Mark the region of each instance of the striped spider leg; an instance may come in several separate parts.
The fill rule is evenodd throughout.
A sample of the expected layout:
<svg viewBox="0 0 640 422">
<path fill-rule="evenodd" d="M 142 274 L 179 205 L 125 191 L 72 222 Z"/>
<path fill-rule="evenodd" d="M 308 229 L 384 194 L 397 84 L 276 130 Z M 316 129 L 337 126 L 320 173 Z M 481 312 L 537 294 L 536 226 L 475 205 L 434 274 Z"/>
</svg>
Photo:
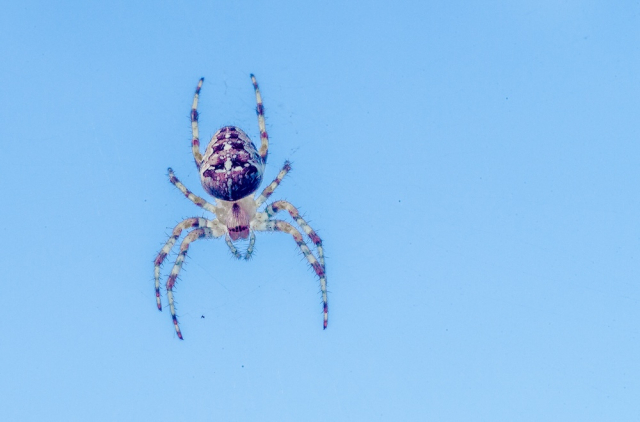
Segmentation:
<svg viewBox="0 0 640 422">
<path fill-rule="evenodd" d="M 320 284 L 323 304 L 323 329 L 327 329 L 328 319 L 328 310 L 327 287 L 324 262 L 320 263 L 313 254 L 305 242 L 300 232 L 287 222 L 280 220 L 273 220 L 267 219 L 267 221 L 257 221 L 251 228 L 257 231 L 277 231 L 287 233 L 292 235 L 296 243 L 313 269 L 320 280 Z M 268 213 L 261 213 L 266 217 Z"/>
<path fill-rule="evenodd" d="M 264 212 L 257 215 L 255 220 L 256 224 L 251 227 L 257 231 L 279 231 L 291 234 L 299 247 L 319 278 L 320 282 L 323 304 L 323 311 L 324 317 L 323 328 L 326 329 L 328 321 L 328 309 L 326 279 L 326 272 L 322 242 L 320 238 L 304 219 L 300 216 L 297 208 L 287 201 L 278 200 L 267 206 Z M 283 168 L 271 184 L 265 188 L 261 194 L 256 198 L 256 205 L 259 207 L 270 197 L 282 181 L 291 168 L 289 161 L 286 161 Z M 308 247 L 299 231 L 290 224 L 283 221 L 275 220 L 271 220 L 275 215 L 282 210 L 286 210 L 295 222 L 299 225 L 316 247 L 318 258 L 315 257 Z"/>
<path fill-rule="evenodd" d="M 288 211 L 290 215 L 309 237 L 316 247 L 318 252 L 318 256 L 320 263 L 323 267 L 325 266 L 322 242 L 315 232 L 299 214 L 298 210 L 293 205 L 286 201 L 280 200 L 268 205 L 265 210 L 268 218 L 269 219 L 282 210 Z M 260 195 L 256 199 L 256 204 L 258 208 L 271 196 L 276 188 L 277 188 L 291 168 L 290 162 L 286 161 L 282 169 L 272 183 L 266 187 Z"/>
<path fill-rule="evenodd" d="M 173 295 L 173 289 L 179 272 L 182 266 L 190 245 L 192 242 L 201 238 L 216 238 L 222 236 L 224 233 L 224 229 L 215 221 L 206 220 L 206 227 L 197 228 L 190 232 L 183 240 L 180 247 L 180 251 L 170 274 L 167 280 L 166 287 L 170 310 L 175 330 L 178 338 L 182 340 L 183 338 L 177 319 Z"/>
<path fill-rule="evenodd" d="M 320 279 L 323 303 L 324 319 L 323 328 L 327 327 L 328 314 L 325 266 L 322 242 L 315 232 L 299 214 L 297 209 L 287 201 L 276 201 L 266 207 L 262 213 L 257 211 L 271 195 L 290 169 L 288 161 L 274 180 L 254 199 L 253 194 L 261 184 L 268 153 L 269 138 L 266 131 L 262 98 L 256 79 L 251 75 L 257 105 L 256 109 L 260 134 L 260 148 L 256 148 L 244 131 L 234 126 L 223 126 L 213 135 L 204 153 L 200 153 L 200 144 L 197 106 L 204 78 L 198 82 L 191 107 L 192 151 L 195 163 L 199 171 L 202 188 L 216 200 L 210 203 L 190 191 L 177 179 L 172 170 L 168 170 L 169 180 L 194 204 L 214 215 L 212 219 L 197 217 L 188 218 L 176 225 L 171 235 L 155 259 L 154 270 L 156 301 L 158 309 L 162 310 L 160 295 L 160 267 L 184 231 L 192 230 L 182 240 L 177 258 L 166 282 L 166 290 L 175 331 L 179 339 L 183 339 L 176 315 L 173 289 L 191 243 L 199 239 L 224 237 L 231 252 L 236 258 L 242 258 L 242 254 L 235 245 L 236 241 L 249 239 L 249 245 L 243 258 L 250 259 L 254 249 L 256 231 L 278 231 L 290 234 Z M 279 211 L 287 211 L 316 247 L 317 257 L 311 251 L 298 230 L 285 221 L 272 219 Z"/>
</svg>

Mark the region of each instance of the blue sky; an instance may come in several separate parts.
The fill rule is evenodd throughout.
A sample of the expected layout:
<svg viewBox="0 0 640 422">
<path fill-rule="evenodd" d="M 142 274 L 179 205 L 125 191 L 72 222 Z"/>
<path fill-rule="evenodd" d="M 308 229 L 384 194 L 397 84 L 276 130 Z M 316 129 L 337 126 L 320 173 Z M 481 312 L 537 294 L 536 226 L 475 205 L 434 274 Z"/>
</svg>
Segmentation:
<svg viewBox="0 0 640 422">
<path fill-rule="evenodd" d="M 182 421 L 495 421 L 640 420 L 640 237 L 639 200 L 640 6 L 637 2 L 556 1 L 516 2 L 289 2 L 67 2 L 60 4 L 28 1 L 4 5 L 0 18 L 0 194 L 3 335 L 0 344 L 0 419 L 10 421 Z M 234 261 L 222 240 L 199 241 L 191 249 L 175 293 L 185 342 L 176 339 L 168 311 L 157 312 L 153 291 L 153 260 L 175 224 L 184 218 L 205 215 L 168 183 L 167 166 L 195 193 L 204 196 L 190 150 L 189 108 L 198 78 L 206 77 L 199 106 L 202 143 L 222 125 L 233 124 L 259 139 L 250 74 L 255 73 L 261 86 L 271 143 L 265 179 L 273 179 L 287 158 L 294 168 L 273 196 L 296 204 L 325 242 L 329 289 L 329 328 L 323 332 L 318 281 L 289 236 L 258 233 L 255 258 L 249 262 Z"/>
</svg>

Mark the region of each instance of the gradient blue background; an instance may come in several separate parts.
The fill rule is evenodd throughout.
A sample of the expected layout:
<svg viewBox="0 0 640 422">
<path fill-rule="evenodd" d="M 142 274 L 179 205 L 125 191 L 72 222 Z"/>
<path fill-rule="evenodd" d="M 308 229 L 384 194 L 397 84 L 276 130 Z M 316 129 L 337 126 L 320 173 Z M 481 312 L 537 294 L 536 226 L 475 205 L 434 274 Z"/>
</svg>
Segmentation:
<svg viewBox="0 0 640 422">
<path fill-rule="evenodd" d="M 640 6 L 637 1 L 329 2 L 270 1 L 5 3 L 0 14 L 0 195 L 1 269 L 0 420 L 16 421 L 640 421 L 640 220 L 639 216 Z M 295 203 L 323 237 L 328 257 L 329 328 L 323 332 L 318 281 L 289 236 L 259 233 L 255 259 L 248 263 L 234 261 L 222 241 L 199 241 L 191 250 L 176 293 L 185 341 L 176 339 L 168 311 L 157 312 L 153 291 L 153 260 L 173 226 L 183 218 L 204 215 L 168 182 L 166 168 L 171 166 L 188 187 L 203 196 L 190 148 L 189 110 L 197 78 L 206 77 L 200 105 L 202 143 L 222 125 L 235 124 L 258 138 L 250 73 L 255 73 L 262 89 L 271 144 L 266 179 L 272 179 L 287 158 L 294 168 L 274 196 Z"/>
</svg>

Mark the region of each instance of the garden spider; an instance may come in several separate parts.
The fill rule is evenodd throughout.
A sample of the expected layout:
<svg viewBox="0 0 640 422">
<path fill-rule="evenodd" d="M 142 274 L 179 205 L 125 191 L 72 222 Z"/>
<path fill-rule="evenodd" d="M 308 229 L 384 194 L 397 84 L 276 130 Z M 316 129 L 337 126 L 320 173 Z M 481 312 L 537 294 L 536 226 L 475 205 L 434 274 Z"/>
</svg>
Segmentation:
<svg viewBox="0 0 640 422">
<path fill-rule="evenodd" d="M 253 73 L 251 77 L 256 96 L 258 124 L 260 132 L 261 145 L 258 150 L 243 130 L 233 126 L 222 127 L 212 137 L 203 156 L 200 152 L 197 105 L 204 78 L 200 79 L 196 89 L 191 110 L 192 150 L 196 165 L 199 169 L 202 187 L 216 199 L 212 204 L 189 191 L 176 177 L 170 167 L 168 171 L 169 180 L 194 204 L 214 214 L 214 219 L 193 217 L 184 220 L 177 225 L 155 260 L 154 276 L 157 307 L 162 310 L 160 294 L 160 267 L 184 230 L 194 228 L 182 241 L 179 253 L 166 283 L 167 296 L 174 326 L 179 339 L 183 339 L 176 315 L 173 292 L 177 277 L 191 243 L 199 238 L 216 238 L 224 236 L 231 253 L 239 260 L 243 256 L 234 245 L 233 241 L 250 238 L 244 258 L 249 260 L 254 248 L 256 231 L 277 231 L 287 233 L 291 235 L 319 278 L 323 304 L 323 329 L 327 328 L 328 312 L 325 266 L 322 242 L 315 232 L 299 214 L 297 209 L 288 202 L 280 200 L 267 205 L 263 212 L 257 211 L 272 194 L 291 168 L 288 160 L 273 182 L 254 198 L 252 194 L 259 188 L 265 167 L 268 150 L 268 137 L 265 127 L 264 111 L 260 92 Z M 317 259 L 305 242 L 301 233 L 288 222 L 272 218 L 280 211 L 287 211 L 317 248 Z"/>
</svg>

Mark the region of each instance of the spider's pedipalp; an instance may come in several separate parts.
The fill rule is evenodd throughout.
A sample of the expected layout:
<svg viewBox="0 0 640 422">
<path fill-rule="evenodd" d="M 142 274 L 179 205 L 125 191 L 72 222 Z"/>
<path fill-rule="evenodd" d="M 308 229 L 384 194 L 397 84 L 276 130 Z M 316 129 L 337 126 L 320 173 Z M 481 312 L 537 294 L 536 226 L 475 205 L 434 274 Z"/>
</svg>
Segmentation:
<svg viewBox="0 0 640 422">
<path fill-rule="evenodd" d="M 228 234 L 225 237 L 225 241 L 230 251 L 235 258 L 240 259 L 242 258 L 242 253 L 237 249 L 233 243 L 232 239 L 230 238 Z"/>
<path fill-rule="evenodd" d="M 267 160 L 269 139 L 266 130 L 264 115 L 264 108 L 262 102 L 261 94 L 255 76 L 251 73 L 251 79 L 254 87 L 256 98 L 257 105 L 256 112 L 258 117 L 259 131 L 260 129 L 261 146 L 259 150 L 259 153 L 263 160 L 264 163 Z"/>
<path fill-rule="evenodd" d="M 234 257 L 238 259 L 242 259 L 243 258 L 242 254 L 234 244 L 230 236 L 227 234 L 225 237 L 225 241 L 229 249 Z M 249 260 L 253 253 L 256 238 L 255 237 L 255 233 L 251 230 L 249 240 L 249 244 L 245 253 L 244 258 L 245 260 Z"/>
<path fill-rule="evenodd" d="M 200 168 L 203 158 L 200 152 L 199 146 L 200 146 L 199 138 L 198 117 L 197 107 L 198 105 L 199 95 L 204 79 L 202 77 L 199 81 L 195 92 L 191 110 L 192 141 L 192 150 L 195 162 L 198 169 Z"/>
<path fill-rule="evenodd" d="M 265 223 L 257 224 L 256 226 L 256 230 L 261 231 L 278 231 L 291 234 L 300 249 L 320 280 L 320 285 L 323 304 L 323 316 L 324 314 L 323 328 L 326 329 L 328 322 L 328 311 L 327 288 L 326 276 L 324 267 L 314 255 L 306 244 L 300 232 L 287 222 L 280 220 L 270 220 Z"/>
<path fill-rule="evenodd" d="M 187 253 L 190 243 L 201 238 L 214 238 L 219 237 L 224 234 L 224 230 L 216 221 L 207 221 L 207 227 L 198 228 L 189 233 L 184 239 L 180 247 L 180 251 L 166 283 L 167 295 L 171 314 L 175 329 L 178 336 L 182 341 L 183 338 L 179 326 L 175 310 L 175 302 L 173 296 L 173 289 Z"/>
<path fill-rule="evenodd" d="M 207 219 L 195 217 L 193 218 L 189 218 L 184 220 L 175 226 L 171 235 L 159 253 L 154 262 L 155 291 L 158 310 L 162 311 L 162 307 L 160 297 L 160 268 L 162 264 L 180 236 L 184 229 L 204 227 L 210 222 Z"/>
<path fill-rule="evenodd" d="M 291 169 L 290 161 L 285 161 L 284 166 L 273 181 L 273 182 L 268 185 L 256 199 L 256 207 L 259 208 L 273 193 L 282 181 L 286 175 Z"/>
<path fill-rule="evenodd" d="M 255 237 L 255 233 L 251 230 L 250 236 L 249 245 L 245 254 L 244 260 L 249 260 L 252 256 L 254 248 L 256 238 Z"/>
</svg>

